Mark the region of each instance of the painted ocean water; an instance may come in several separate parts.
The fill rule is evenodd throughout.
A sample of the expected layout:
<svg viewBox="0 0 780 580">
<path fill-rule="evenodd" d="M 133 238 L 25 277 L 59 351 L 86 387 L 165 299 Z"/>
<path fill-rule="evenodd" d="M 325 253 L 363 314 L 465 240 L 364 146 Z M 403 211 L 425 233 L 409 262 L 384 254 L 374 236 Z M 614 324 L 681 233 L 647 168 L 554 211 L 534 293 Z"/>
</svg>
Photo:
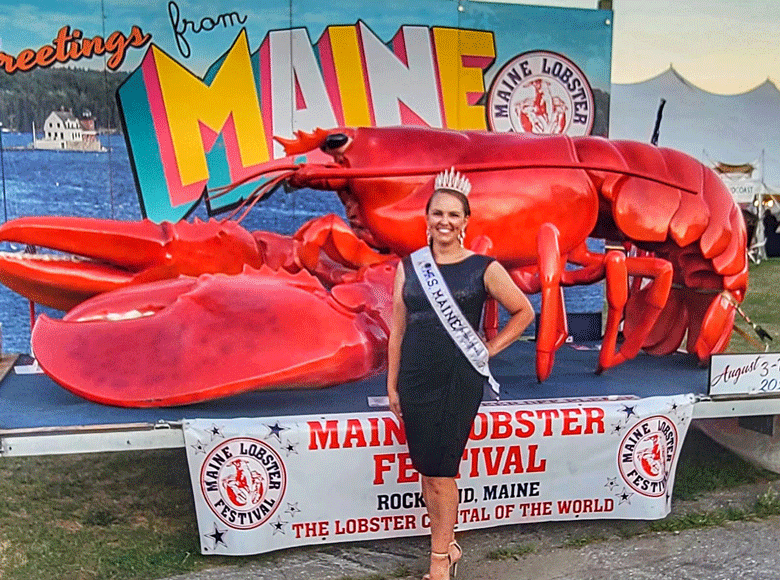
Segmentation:
<svg viewBox="0 0 780 580">
<path fill-rule="evenodd" d="M 101 136 L 101 141 L 108 151 L 103 153 L 54 151 L 39 151 L 24 149 L 33 141 L 30 133 L 2 133 L 2 217 L 3 221 L 25 216 L 55 215 L 95 217 L 129 221 L 141 219 L 140 207 L 124 139 L 120 135 Z M 286 193 L 280 189 L 253 209 L 241 225 L 250 230 L 265 230 L 290 234 L 311 218 L 330 213 L 344 217 L 343 207 L 333 193 L 304 191 Z M 26 299 L 0 285 L 0 322 L 2 326 L 2 347 L 5 352 L 30 353 L 30 307 Z M 601 312 L 603 303 L 603 285 L 566 289 L 567 310 L 572 313 L 588 313 Z M 63 313 L 36 305 L 35 311 L 59 318 Z M 193 215 L 207 220 L 206 209 L 199 207 Z M 0 245 L 0 251 L 21 250 L 5 243 Z M 538 313 L 539 296 L 531 296 L 531 300 Z"/>
</svg>

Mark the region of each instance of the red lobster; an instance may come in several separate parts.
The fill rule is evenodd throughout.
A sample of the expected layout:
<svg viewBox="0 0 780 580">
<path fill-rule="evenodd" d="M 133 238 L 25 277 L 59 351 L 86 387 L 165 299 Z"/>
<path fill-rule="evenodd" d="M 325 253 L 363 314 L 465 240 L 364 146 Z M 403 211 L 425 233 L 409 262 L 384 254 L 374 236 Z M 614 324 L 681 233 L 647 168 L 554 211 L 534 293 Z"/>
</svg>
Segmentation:
<svg viewBox="0 0 780 580">
<path fill-rule="evenodd" d="M 335 163 L 275 166 L 276 178 L 258 188 L 255 203 L 282 181 L 292 186 L 336 191 L 344 204 L 351 228 L 331 216 L 307 225 L 292 238 L 270 233 L 250 234 L 230 221 L 169 224 L 126 223 L 78 218 L 22 218 L 0 227 L 0 239 L 45 246 L 89 257 L 90 261 L 31 263 L 18 258 L 0 259 L 0 281 L 31 299 L 64 309 L 112 288 L 131 286 L 89 300 L 58 322 L 41 316 L 33 334 L 33 347 L 44 369 L 61 384 L 90 399 L 115 405 L 144 406 L 189 403 L 253 389 L 337 384 L 380 372 L 384 365 L 390 287 L 396 255 L 404 255 L 425 243 L 424 209 L 436 172 L 453 166 L 472 180 L 472 212 L 465 243 L 502 260 L 524 291 L 543 293 L 537 340 L 537 377 L 543 381 L 551 372 L 555 353 L 567 333 L 561 286 L 607 280 L 608 316 L 598 372 L 634 356 L 642 347 L 656 355 L 674 352 L 688 331 L 688 349 L 703 359 L 727 346 L 736 305 L 743 300 L 747 282 L 746 236 L 741 214 L 713 172 L 682 153 L 641 144 L 592 138 L 546 137 L 399 127 L 321 130 L 282 141 L 289 155 L 322 149 Z M 653 255 L 609 251 L 604 256 L 585 249 L 588 235 L 630 244 Z M 295 335 L 296 328 L 312 329 L 319 325 L 330 330 L 322 343 Z M 146 373 L 143 357 L 154 355 L 162 372 Z M 616 354 L 618 327 L 624 311 L 624 342 Z M 566 262 L 582 265 L 579 270 L 565 270 Z M 634 276 L 633 291 L 628 291 L 628 276 Z"/>
<path fill-rule="evenodd" d="M 494 256 L 509 269 L 519 286 L 527 292 L 542 291 L 542 304 L 537 339 L 537 376 L 541 382 L 551 374 L 555 350 L 565 341 L 567 330 L 561 286 L 587 284 L 606 278 L 607 320 L 597 373 L 635 356 L 642 347 L 655 355 L 675 352 L 687 332 L 687 349 L 704 361 L 727 346 L 737 305 L 744 299 L 748 277 L 746 230 L 742 215 L 725 186 L 712 171 L 685 153 L 641 143 L 589 137 L 539 136 L 512 133 L 464 132 L 416 127 L 340 128 L 297 134 L 293 140 L 279 139 L 288 155 L 307 153 L 318 148 L 333 157 L 335 164 L 290 166 L 282 176 L 291 187 L 335 190 L 344 204 L 351 227 L 371 246 L 404 256 L 425 243 L 424 206 L 433 189 L 434 174 L 450 166 L 467 175 L 472 184 L 470 199 L 472 211 L 465 242 Z M 635 255 L 615 250 L 600 255 L 587 250 L 585 240 L 591 236 L 632 245 L 650 255 Z M 620 323 L 625 314 L 624 341 L 615 353 Z M 635 279 L 634 292 L 628 293 L 629 275 Z M 583 268 L 566 271 L 567 261 Z M 256 195 L 262 196 L 269 190 L 260 186 Z"/>
<path fill-rule="evenodd" d="M 396 256 L 380 256 L 361 241 L 337 215 L 313 219 L 291 237 L 262 231 L 251 234 L 233 221 L 185 223 L 120 222 L 76 217 L 19 218 L 0 226 L 0 239 L 45 247 L 80 256 L 75 260 L 50 254 L 0 254 L 0 282 L 34 301 L 69 312 L 60 320 L 40 315 L 32 332 L 32 348 L 43 370 L 62 386 L 84 398 L 104 404 L 137 407 L 188 404 L 253 390 L 296 386 L 310 388 L 330 386 L 376 374 L 384 368 Z"/>
</svg>

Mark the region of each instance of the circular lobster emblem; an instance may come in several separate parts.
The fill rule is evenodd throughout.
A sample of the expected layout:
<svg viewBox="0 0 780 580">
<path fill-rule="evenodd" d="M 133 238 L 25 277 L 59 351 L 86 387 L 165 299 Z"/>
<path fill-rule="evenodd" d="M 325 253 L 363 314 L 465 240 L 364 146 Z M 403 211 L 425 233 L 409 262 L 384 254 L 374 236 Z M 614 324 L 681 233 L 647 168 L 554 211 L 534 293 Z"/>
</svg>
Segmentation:
<svg viewBox="0 0 780 580">
<path fill-rule="evenodd" d="M 574 63 L 562 55 L 548 51 L 532 51 L 516 56 L 503 66 L 492 82 L 488 97 L 486 112 L 489 127 L 492 131 L 544 134 L 566 134 L 572 136 L 590 135 L 595 117 L 595 103 L 592 90 L 586 76 Z"/>
<path fill-rule="evenodd" d="M 203 463 L 200 480 L 203 496 L 211 509 L 219 519 L 229 526 L 238 529 L 251 529 L 262 525 L 275 511 L 280 503 L 286 487 L 286 474 L 281 458 L 274 449 L 260 440 L 244 437 L 227 440 L 211 451 Z"/>
<path fill-rule="evenodd" d="M 659 497 L 665 494 L 678 443 L 677 429 L 672 421 L 662 416 L 653 416 L 637 423 L 624 437 L 619 447 L 618 462 L 621 475 L 628 485 L 640 494 L 650 497 Z"/>
</svg>

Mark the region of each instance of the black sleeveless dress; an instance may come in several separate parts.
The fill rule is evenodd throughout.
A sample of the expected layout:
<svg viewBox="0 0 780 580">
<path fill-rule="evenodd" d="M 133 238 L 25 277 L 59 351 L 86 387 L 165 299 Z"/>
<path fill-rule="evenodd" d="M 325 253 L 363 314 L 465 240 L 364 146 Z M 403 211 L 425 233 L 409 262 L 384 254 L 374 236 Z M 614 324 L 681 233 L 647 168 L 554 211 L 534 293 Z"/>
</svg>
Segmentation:
<svg viewBox="0 0 780 580">
<path fill-rule="evenodd" d="M 400 402 L 410 455 L 414 467 L 425 476 L 453 477 L 457 475 L 462 455 L 475 417 L 482 399 L 485 378 L 476 371 L 445 330 L 425 295 L 409 258 L 403 260 L 405 278 L 403 297 L 407 312 L 407 323 L 402 342 L 398 386 Z M 484 304 L 488 296 L 484 283 L 484 273 L 494 258 L 475 254 L 458 263 L 437 265 L 459 307 L 474 329 L 478 329 Z"/>
</svg>

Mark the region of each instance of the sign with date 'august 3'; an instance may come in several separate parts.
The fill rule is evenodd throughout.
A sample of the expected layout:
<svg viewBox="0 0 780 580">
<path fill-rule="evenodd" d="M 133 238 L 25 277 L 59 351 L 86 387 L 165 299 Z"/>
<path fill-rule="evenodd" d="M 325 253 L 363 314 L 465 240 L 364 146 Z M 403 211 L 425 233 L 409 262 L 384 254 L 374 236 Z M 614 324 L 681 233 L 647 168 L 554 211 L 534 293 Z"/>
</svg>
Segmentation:
<svg viewBox="0 0 780 580">
<path fill-rule="evenodd" d="M 762 353 L 730 354 L 712 355 L 709 372 L 709 392 L 710 396 L 721 395 L 773 395 L 780 396 L 780 353 L 766 352 Z"/>
</svg>

